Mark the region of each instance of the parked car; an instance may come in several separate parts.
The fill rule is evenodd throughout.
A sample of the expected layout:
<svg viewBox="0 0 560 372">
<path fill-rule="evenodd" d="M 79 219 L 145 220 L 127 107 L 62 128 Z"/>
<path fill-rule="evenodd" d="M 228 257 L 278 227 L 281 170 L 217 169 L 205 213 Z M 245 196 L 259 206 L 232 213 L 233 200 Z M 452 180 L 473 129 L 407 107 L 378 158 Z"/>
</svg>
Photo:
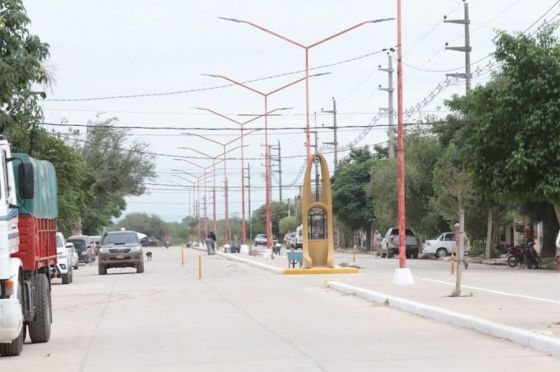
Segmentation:
<svg viewBox="0 0 560 372">
<path fill-rule="evenodd" d="M 427 254 L 432 254 L 439 258 L 444 257 L 454 252 L 456 253 L 455 234 L 452 232 L 444 232 L 436 238 L 425 242 L 423 252 Z M 468 234 L 465 240 L 465 244 L 464 248 L 465 254 L 469 254 L 471 249 Z"/>
<path fill-rule="evenodd" d="M 302 249 L 303 245 L 303 225 L 301 225 L 297 227 L 295 235 L 295 243 L 294 248 L 297 249 Z"/>
<path fill-rule="evenodd" d="M 267 245 L 267 239 L 266 234 L 257 234 L 254 241 L 256 247 L 257 246 L 262 245 L 266 247 Z"/>
<path fill-rule="evenodd" d="M 66 242 L 66 247 L 71 250 L 72 254 L 72 265 L 74 270 L 78 270 L 79 268 L 79 258 L 73 243 L 69 242 Z"/>
<path fill-rule="evenodd" d="M 51 268 L 53 275 L 61 278 L 63 284 L 70 284 L 73 280 L 73 268 L 72 264 L 73 254 L 72 250 L 68 249 L 66 246 L 66 242 L 63 234 L 59 232 L 56 233 L 57 253 L 57 264 Z"/>
<path fill-rule="evenodd" d="M 391 257 L 396 254 L 397 256 L 399 253 L 399 229 L 394 227 L 388 229 L 382 240 L 381 245 L 381 257 Z M 405 231 L 405 238 L 406 236 L 405 246 L 406 250 L 405 251 L 406 258 L 413 258 L 417 259 L 419 252 L 419 241 L 416 235 L 412 229 L 408 228 Z"/>
<path fill-rule="evenodd" d="M 99 275 L 106 275 L 109 268 L 122 267 L 135 267 L 137 273 L 144 273 L 144 263 L 142 247 L 138 234 L 133 231 L 116 231 L 104 234 L 101 243 L 98 264 L 98 271 Z"/>
<path fill-rule="evenodd" d="M 80 263 L 84 263 L 86 264 L 94 261 L 96 255 L 91 255 L 89 251 L 88 252 L 88 247 L 90 247 L 91 243 L 89 236 L 72 236 L 66 241 L 73 243 L 76 250 L 78 254 L 78 258 Z"/>
<path fill-rule="evenodd" d="M 140 239 L 140 242 L 143 247 L 156 247 L 158 246 L 158 242 L 155 238 L 147 236 L 145 236 Z"/>
</svg>

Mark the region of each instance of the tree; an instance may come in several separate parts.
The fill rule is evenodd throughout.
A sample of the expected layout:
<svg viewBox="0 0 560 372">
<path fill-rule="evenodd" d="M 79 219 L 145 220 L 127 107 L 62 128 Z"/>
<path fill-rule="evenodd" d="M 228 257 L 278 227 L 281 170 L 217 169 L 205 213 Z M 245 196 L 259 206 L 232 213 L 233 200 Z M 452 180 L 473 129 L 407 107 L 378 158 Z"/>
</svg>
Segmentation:
<svg viewBox="0 0 560 372">
<path fill-rule="evenodd" d="M 443 150 L 436 138 L 427 133 L 418 130 L 406 135 L 404 139 L 406 152 L 405 175 L 405 189 L 406 217 L 407 225 L 414 228 L 416 232 L 425 235 L 433 235 L 448 227 L 440 214 L 433 209 L 431 202 L 434 195 L 433 184 L 433 169 Z M 371 174 L 371 180 L 368 186 L 368 195 L 373 198 L 373 212 L 375 216 L 375 224 L 381 231 L 396 225 L 398 217 L 397 212 L 397 159 L 383 159 L 373 163 Z"/>
<path fill-rule="evenodd" d="M 371 235 L 371 227 L 374 217 L 372 202 L 372 198 L 366 194 L 366 188 L 370 181 L 370 170 L 373 164 L 374 160 L 367 147 L 359 149 L 354 149 L 350 152 L 349 156 L 342 160 L 332 183 L 332 198 L 333 214 L 341 224 L 353 230 L 363 229 L 366 233 L 366 247 L 370 247 Z"/>
<path fill-rule="evenodd" d="M 158 215 L 149 215 L 145 213 L 132 213 L 129 214 L 115 225 L 115 230 L 123 228 L 145 234 L 161 240 L 166 233 L 168 233 L 167 223 L 162 220 Z"/>
<path fill-rule="evenodd" d="M 557 217 L 560 220 L 560 140 L 559 134 L 560 110 L 560 45 L 553 33 L 554 27 L 545 27 L 534 36 L 518 34 L 499 33 L 495 40 L 496 48 L 495 57 L 501 66 L 501 70 L 493 76 L 490 82 L 472 91 L 468 110 L 475 114 L 478 120 L 471 126 L 467 143 L 469 165 L 473 175 L 473 184 L 482 195 L 490 195 L 505 201 L 530 202 L 548 202 L 554 205 Z"/>
<path fill-rule="evenodd" d="M 132 195 L 137 196 L 145 192 L 145 182 L 155 177 L 153 159 L 146 152 L 147 145 L 137 142 L 127 143 L 127 130 L 114 127 L 115 118 L 100 120 L 89 123 L 86 139 L 83 143 L 78 142 L 77 148 L 84 159 L 87 172 L 83 187 L 89 192 L 86 202 L 86 207 L 82 216 L 82 230 L 86 233 L 97 233 L 100 228 L 109 224 L 112 218 L 118 217 L 126 207 L 124 197 Z"/>
<path fill-rule="evenodd" d="M 282 218 L 279 222 L 279 230 L 280 236 L 284 236 L 287 233 L 291 231 L 295 231 L 298 226 L 300 225 L 300 221 L 295 218 L 294 216 L 289 216 L 291 217 L 286 217 Z"/>
<path fill-rule="evenodd" d="M 280 232 L 279 225 L 279 221 L 283 218 L 287 216 L 287 204 L 282 202 L 270 202 L 270 217 L 271 221 L 272 235 L 279 236 Z M 258 233 L 266 233 L 266 205 L 261 205 L 253 214 L 252 221 L 254 236 Z"/>
<path fill-rule="evenodd" d="M 48 84 L 50 79 L 49 73 L 44 66 L 49 55 L 48 44 L 44 43 L 35 35 L 31 34 L 27 28 L 30 22 L 21 0 L 4 0 L 0 6 L 0 133 L 7 134 L 14 150 L 32 154 L 37 128 L 37 124 L 43 116 L 37 100 L 42 96 L 31 90 L 34 87 Z"/>
</svg>

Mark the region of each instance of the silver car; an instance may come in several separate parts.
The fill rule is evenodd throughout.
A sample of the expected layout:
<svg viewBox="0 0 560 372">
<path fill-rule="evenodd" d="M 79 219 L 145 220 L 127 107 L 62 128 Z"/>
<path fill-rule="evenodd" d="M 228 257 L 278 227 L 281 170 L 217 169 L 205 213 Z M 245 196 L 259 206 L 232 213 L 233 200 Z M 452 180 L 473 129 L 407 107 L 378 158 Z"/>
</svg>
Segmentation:
<svg viewBox="0 0 560 372">
<path fill-rule="evenodd" d="M 106 275 L 109 268 L 124 267 L 132 267 L 136 268 L 137 273 L 144 273 L 144 264 L 142 247 L 137 233 L 132 231 L 117 231 L 107 233 L 103 236 L 100 245 L 98 261 L 98 271 L 99 275 Z"/>
</svg>

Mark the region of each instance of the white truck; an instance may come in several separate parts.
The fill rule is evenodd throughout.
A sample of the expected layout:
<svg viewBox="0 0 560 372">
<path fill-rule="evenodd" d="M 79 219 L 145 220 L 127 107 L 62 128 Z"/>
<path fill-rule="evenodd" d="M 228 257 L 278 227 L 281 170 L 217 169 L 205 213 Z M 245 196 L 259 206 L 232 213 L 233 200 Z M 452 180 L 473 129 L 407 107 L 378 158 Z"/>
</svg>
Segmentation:
<svg viewBox="0 0 560 372">
<path fill-rule="evenodd" d="M 55 170 L 51 163 L 34 159 L 25 154 L 11 154 L 9 142 L 0 134 L 0 356 L 15 356 L 21 353 L 27 332 L 33 343 L 48 342 L 50 335 L 52 316 L 50 272 L 57 263 L 56 234 L 57 228 L 57 191 Z"/>
</svg>

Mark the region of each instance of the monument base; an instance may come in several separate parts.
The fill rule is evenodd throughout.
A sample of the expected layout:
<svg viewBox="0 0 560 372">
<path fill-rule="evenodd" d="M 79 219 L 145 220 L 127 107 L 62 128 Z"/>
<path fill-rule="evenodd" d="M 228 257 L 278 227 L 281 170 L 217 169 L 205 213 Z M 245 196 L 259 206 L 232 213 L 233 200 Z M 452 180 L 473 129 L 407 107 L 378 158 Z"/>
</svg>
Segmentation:
<svg viewBox="0 0 560 372">
<path fill-rule="evenodd" d="M 397 268 L 394 273 L 393 278 L 393 284 L 398 285 L 414 285 L 415 283 L 414 279 L 411 272 L 409 268 Z"/>
<path fill-rule="evenodd" d="M 284 269 L 283 274 L 286 275 L 296 275 L 317 274 L 341 274 L 358 273 L 359 271 L 358 269 L 350 267 L 337 267 L 333 268 L 323 267 L 312 267 L 314 268 L 304 269 L 302 268 Z"/>
</svg>

